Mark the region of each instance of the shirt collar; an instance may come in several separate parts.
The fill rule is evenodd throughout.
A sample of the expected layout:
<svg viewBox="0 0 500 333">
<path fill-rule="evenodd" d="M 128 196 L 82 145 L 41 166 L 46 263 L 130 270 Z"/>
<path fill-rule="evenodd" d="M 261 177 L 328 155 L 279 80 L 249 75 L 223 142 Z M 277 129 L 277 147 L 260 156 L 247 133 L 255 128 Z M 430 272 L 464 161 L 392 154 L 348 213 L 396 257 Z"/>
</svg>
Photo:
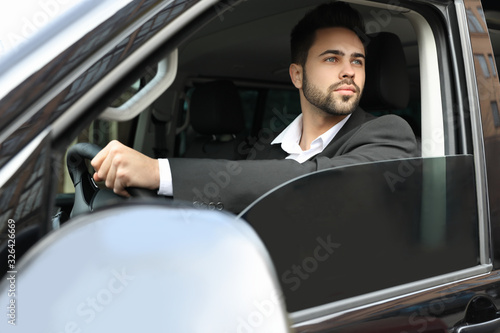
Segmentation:
<svg viewBox="0 0 500 333">
<path fill-rule="evenodd" d="M 270 144 L 281 144 L 282 149 L 289 154 L 297 154 L 303 152 L 299 145 L 302 132 L 303 120 L 303 116 L 301 113 L 296 119 L 285 128 Z M 322 151 L 333 139 L 350 117 L 351 113 L 348 116 L 317 138 L 311 143 L 311 147 L 319 145 L 320 151 Z"/>
</svg>

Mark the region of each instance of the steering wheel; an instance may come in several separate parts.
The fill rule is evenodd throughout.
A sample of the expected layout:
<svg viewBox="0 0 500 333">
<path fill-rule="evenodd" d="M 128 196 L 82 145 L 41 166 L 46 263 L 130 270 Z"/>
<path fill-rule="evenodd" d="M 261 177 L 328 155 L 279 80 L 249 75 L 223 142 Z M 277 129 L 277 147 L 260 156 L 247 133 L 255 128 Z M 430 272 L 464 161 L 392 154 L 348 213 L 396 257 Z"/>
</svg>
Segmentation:
<svg viewBox="0 0 500 333">
<path fill-rule="evenodd" d="M 67 167 L 75 188 L 75 196 L 73 208 L 70 215 L 72 217 L 85 213 L 91 212 L 98 208 L 103 207 L 118 202 L 123 201 L 125 198 L 108 189 L 101 189 L 96 185 L 92 176 L 88 171 L 85 161 L 93 159 L 101 149 L 99 146 L 89 143 L 77 143 L 68 150 L 67 157 Z M 125 188 L 133 197 L 157 197 L 155 192 L 150 190 L 134 187 Z"/>
</svg>

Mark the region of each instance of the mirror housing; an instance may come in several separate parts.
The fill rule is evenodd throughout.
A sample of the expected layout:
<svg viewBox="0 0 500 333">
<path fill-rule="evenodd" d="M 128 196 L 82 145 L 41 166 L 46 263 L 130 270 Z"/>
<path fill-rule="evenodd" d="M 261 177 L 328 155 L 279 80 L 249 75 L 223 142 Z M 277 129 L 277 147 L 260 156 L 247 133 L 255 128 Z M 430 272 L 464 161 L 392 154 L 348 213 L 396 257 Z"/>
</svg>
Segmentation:
<svg viewBox="0 0 500 333">
<path fill-rule="evenodd" d="M 269 256 L 262 243 L 248 224 L 232 215 L 215 211 L 197 210 L 174 205 L 131 202 L 78 217 L 38 242 L 18 263 L 16 273 L 7 273 L 7 279 L 12 275 L 13 280 L 3 279 L 0 285 L 0 303 L 9 305 L 9 289 L 14 280 L 15 296 L 14 315 L 18 310 L 17 327 L 22 332 L 76 332 L 80 331 L 101 332 L 245 332 L 289 332 L 288 321 L 280 288 Z M 5 319 L 0 324 L 0 331 L 4 332 L 9 324 Z"/>
</svg>

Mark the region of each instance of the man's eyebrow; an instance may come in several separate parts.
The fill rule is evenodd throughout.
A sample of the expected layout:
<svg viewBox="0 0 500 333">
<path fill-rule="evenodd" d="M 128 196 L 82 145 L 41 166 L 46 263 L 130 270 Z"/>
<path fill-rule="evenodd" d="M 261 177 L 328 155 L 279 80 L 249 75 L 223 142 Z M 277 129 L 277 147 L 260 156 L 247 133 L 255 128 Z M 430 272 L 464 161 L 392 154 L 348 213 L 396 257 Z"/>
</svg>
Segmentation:
<svg viewBox="0 0 500 333">
<path fill-rule="evenodd" d="M 341 56 L 345 56 L 345 54 L 343 51 L 337 50 L 327 50 L 323 52 L 318 56 L 321 56 L 329 54 L 337 55 Z M 361 58 L 365 59 L 365 55 L 362 53 L 355 52 L 351 54 L 352 59 L 353 58 Z"/>
<path fill-rule="evenodd" d="M 356 58 L 361 58 L 365 59 L 365 55 L 361 53 L 353 53 L 352 52 L 351 57 Z"/>
<path fill-rule="evenodd" d="M 345 56 L 345 53 L 339 50 L 327 50 L 323 52 L 318 56 L 322 56 L 328 54 L 332 54 L 341 56 Z"/>
</svg>

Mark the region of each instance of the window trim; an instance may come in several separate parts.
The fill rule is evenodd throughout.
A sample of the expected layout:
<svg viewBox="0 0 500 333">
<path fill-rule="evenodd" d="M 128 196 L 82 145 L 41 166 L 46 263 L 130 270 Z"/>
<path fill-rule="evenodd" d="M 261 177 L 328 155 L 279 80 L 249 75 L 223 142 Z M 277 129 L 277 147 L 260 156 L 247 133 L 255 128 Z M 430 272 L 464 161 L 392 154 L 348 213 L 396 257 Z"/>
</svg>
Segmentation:
<svg viewBox="0 0 500 333">
<path fill-rule="evenodd" d="M 442 95 L 440 71 L 437 48 L 433 31 L 426 19 L 420 14 L 414 11 L 410 11 L 404 14 L 413 25 L 417 35 L 419 50 L 421 86 L 422 148 L 422 157 L 432 157 L 445 156 L 445 144 L 444 140 L 445 136 L 444 127 L 442 99 Z"/>
<path fill-rule="evenodd" d="M 292 324 L 298 324 L 305 325 L 320 321 L 326 321 L 340 315 L 344 312 L 348 312 L 355 311 L 381 300 L 388 300 L 404 298 L 413 293 L 432 288 L 439 288 L 447 285 L 451 285 L 455 284 L 461 280 L 472 279 L 488 274 L 492 269 L 492 264 L 487 264 L 474 267 L 410 283 L 393 287 L 370 293 L 345 299 L 331 303 L 291 313 L 289 315 Z"/>
<path fill-rule="evenodd" d="M 468 97 L 471 123 L 473 152 L 475 169 L 476 183 L 478 206 L 480 261 L 483 264 L 490 264 L 492 256 L 492 250 L 489 238 L 489 211 L 486 172 L 485 149 L 482 134 L 482 127 L 479 95 L 476 78 L 477 79 L 474 58 L 474 54 L 470 37 L 473 32 L 469 30 L 465 4 L 463 0 L 455 0 L 455 6 L 457 14 L 457 21 L 463 54 L 463 59 L 465 68 L 466 86 L 469 90 Z"/>
</svg>

